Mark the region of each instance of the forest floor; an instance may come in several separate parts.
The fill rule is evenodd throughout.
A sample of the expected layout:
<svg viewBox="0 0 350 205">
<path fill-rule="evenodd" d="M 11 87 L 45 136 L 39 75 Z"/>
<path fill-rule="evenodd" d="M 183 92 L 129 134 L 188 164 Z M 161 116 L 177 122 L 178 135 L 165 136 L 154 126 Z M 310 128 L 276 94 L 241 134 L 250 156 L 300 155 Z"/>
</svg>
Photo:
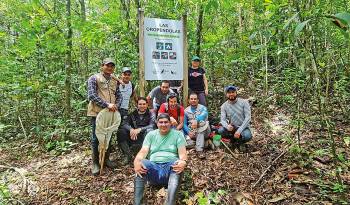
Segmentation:
<svg viewBox="0 0 350 205">
<path fill-rule="evenodd" d="M 188 151 L 190 162 L 186 169 L 178 200 L 178 204 L 210 204 L 238 204 L 347 204 L 350 197 L 350 193 L 343 189 L 350 186 L 350 174 L 348 168 L 340 174 L 345 186 L 337 186 L 333 173 L 335 169 L 335 163 L 330 154 L 330 148 L 327 142 L 320 140 L 317 133 L 312 128 L 302 133 L 301 146 L 306 148 L 300 148 L 296 145 L 295 132 L 290 126 L 291 118 L 281 111 L 265 114 L 265 118 L 259 117 L 260 113 L 257 108 L 253 113 L 253 121 L 254 137 L 249 143 L 249 152 L 241 154 L 236 151 L 230 152 L 223 146 L 215 150 L 207 150 L 207 158 L 203 160 L 198 159 L 193 149 Z M 73 145 L 74 147 L 59 155 L 47 152 L 34 140 L 29 141 L 21 140 L 6 143 L 0 146 L 0 174 L 1 190 L 10 191 L 6 203 L 13 204 L 132 204 L 133 196 L 133 167 L 120 165 L 114 170 L 106 169 L 101 176 L 95 177 L 91 175 L 91 153 L 88 141 Z M 165 191 L 152 188 L 146 190 L 146 204 L 163 204 Z M 349 147 L 338 147 L 337 152 L 342 154 L 346 161 L 350 159 Z M 119 162 L 120 153 L 118 149 L 111 156 Z M 350 127 L 343 128 L 343 132 L 350 136 Z M 338 141 L 343 139 L 336 137 Z"/>
</svg>

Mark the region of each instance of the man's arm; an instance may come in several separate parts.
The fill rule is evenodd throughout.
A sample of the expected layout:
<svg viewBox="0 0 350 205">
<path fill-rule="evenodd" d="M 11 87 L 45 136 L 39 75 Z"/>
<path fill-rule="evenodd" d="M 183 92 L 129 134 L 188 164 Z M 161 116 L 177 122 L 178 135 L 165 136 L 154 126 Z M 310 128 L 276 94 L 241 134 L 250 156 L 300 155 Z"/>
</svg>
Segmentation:
<svg viewBox="0 0 350 205">
<path fill-rule="evenodd" d="M 186 147 L 184 146 L 182 146 L 178 148 L 178 151 L 179 159 L 176 164 L 173 165 L 173 170 L 178 174 L 179 174 L 183 171 L 187 164 L 187 156 Z"/>
<path fill-rule="evenodd" d="M 181 105 L 180 110 L 179 124 L 178 124 L 176 129 L 179 130 L 181 130 L 183 128 L 184 124 L 184 109 Z"/>
<path fill-rule="evenodd" d="M 251 120 L 251 109 L 249 104 L 248 101 L 244 100 L 243 109 L 244 114 L 245 118 L 242 124 L 237 130 L 238 133 L 240 133 L 246 128 L 247 128 Z"/>
<path fill-rule="evenodd" d="M 157 87 L 155 88 L 153 88 L 147 96 L 147 98 L 146 96 L 147 102 L 148 104 L 150 109 L 153 109 L 153 101 L 155 90 Z"/>
<path fill-rule="evenodd" d="M 142 160 L 145 159 L 149 151 L 149 147 L 147 146 L 142 146 L 141 150 L 138 153 L 135 158 L 134 163 L 134 168 L 136 175 L 140 176 L 141 178 L 142 176 L 142 174 L 146 174 L 147 172 L 147 170 L 143 168 L 142 164 Z"/>
<path fill-rule="evenodd" d="M 103 100 L 98 96 L 97 91 L 97 81 L 95 76 L 91 76 L 88 80 L 88 100 L 91 101 L 95 102 L 96 104 L 102 108 L 104 108 L 108 107 L 108 103 Z"/>
<path fill-rule="evenodd" d="M 228 129 L 228 124 L 226 120 L 227 120 L 227 116 L 225 108 L 225 104 L 224 103 L 221 107 L 220 118 L 220 122 L 223 127 L 227 129 Z"/>
</svg>

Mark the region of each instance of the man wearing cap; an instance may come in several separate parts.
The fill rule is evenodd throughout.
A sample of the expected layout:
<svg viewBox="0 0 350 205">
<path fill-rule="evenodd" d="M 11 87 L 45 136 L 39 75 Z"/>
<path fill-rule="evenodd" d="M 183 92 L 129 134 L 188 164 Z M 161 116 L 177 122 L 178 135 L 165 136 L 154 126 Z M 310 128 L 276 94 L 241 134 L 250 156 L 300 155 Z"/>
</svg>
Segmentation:
<svg viewBox="0 0 350 205">
<path fill-rule="evenodd" d="M 198 95 L 199 103 L 205 106 L 207 106 L 206 99 L 207 94 L 208 96 L 208 83 L 207 79 L 205 75 L 205 69 L 201 67 L 200 66 L 201 59 L 197 56 L 193 56 L 192 59 L 192 64 L 188 71 L 188 83 L 190 91 L 191 92 L 189 93 L 194 92 Z"/>
<path fill-rule="evenodd" d="M 221 118 L 220 116 L 222 127 L 218 131 L 220 135 L 226 138 L 230 138 L 233 145 L 239 149 L 239 151 L 244 152 L 246 151 L 246 147 L 245 143 L 251 140 L 252 136 L 250 129 L 251 113 L 251 109 L 248 101 L 237 97 L 237 93 L 238 87 L 230 85 L 225 88 L 225 92 L 227 100 L 226 102 L 222 104 L 221 109 Z"/>
<path fill-rule="evenodd" d="M 96 175 L 100 172 L 99 159 L 98 145 L 99 143 L 95 132 L 96 130 L 96 116 L 102 109 L 107 108 L 112 112 L 117 112 L 121 102 L 122 98 L 121 94 L 119 90 L 119 81 L 112 76 L 115 68 L 115 64 L 114 60 L 110 58 L 103 59 L 103 62 L 101 68 L 101 72 L 97 74 L 92 75 L 88 80 L 88 98 L 89 102 L 87 112 L 87 116 L 91 116 L 92 134 L 91 138 L 92 154 L 93 165 L 92 168 L 92 174 Z M 111 146 L 108 147 L 105 157 L 106 161 L 105 163 L 107 167 L 111 168 L 115 168 L 116 164 L 110 161 L 109 157 L 111 149 Z"/>
<path fill-rule="evenodd" d="M 122 83 L 119 85 L 119 89 L 121 93 L 122 97 L 121 105 L 120 106 L 119 110 L 121 115 L 122 121 L 126 119 L 128 114 L 130 100 L 132 97 L 135 103 L 137 102 L 137 97 L 134 91 L 134 86 L 130 80 L 131 80 L 132 76 L 132 72 L 130 67 L 123 67 L 122 70 L 121 79 Z"/>
<path fill-rule="evenodd" d="M 161 104 L 166 102 L 166 99 L 167 95 L 174 92 L 171 88 L 170 90 L 170 85 L 169 81 L 165 80 L 163 80 L 160 86 L 158 86 L 152 89 L 150 93 L 148 94 L 147 99 L 149 105 L 152 111 L 157 114 L 158 112 L 159 107 L 160 109 Z"/>
</svg>

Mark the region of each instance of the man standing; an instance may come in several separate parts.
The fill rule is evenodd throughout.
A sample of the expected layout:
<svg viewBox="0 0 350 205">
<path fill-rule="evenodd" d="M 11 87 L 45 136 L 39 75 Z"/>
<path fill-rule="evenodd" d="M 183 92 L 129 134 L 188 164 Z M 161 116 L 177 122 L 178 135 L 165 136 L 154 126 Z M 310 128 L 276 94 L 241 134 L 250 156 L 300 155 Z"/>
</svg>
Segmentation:
<svg viewBox="0 0 350 205">
<path fill-rule="evenodd" d="M 207 94 L 208 96 L 208 82 L 206 77 L 204 68 L 200 67 L 200 65 L 201 59 L 197 56 L 193 56 L 192 59 L 191 67 L 189 67 L 188 74 L 188 83 L 190 91 L 190 93 L 193 92 L 197 94 L 199 99 L 199 104 L 203 104 L 201 105 L 207 106 L 206 99 Z"/>
<path fill-rule="evenodd" d="M 204 159 L 205 158 L 204 149 L 205 141 L 209 136 L 210 132 L 210 128 L 208 118 L 208 113 L 207 108 L 203 105 L 199 104 L 198 94 L 194 93 L 189 94 L 189 102 L 190 106 L 189 106 L 185 109 L 184 124 L 184 132 L 192 139 L 196 140 L 196 144 L 195 148 L 200 159 Z"/>
<path fill-rule="evenodd" d="M 167 199 L 166 204 L 171 205 L 175 204 L 177 190 L 180 185 L 181 174 L 186 166 L 187 162 L 186 144 L 184 136 L 181 132 L 171 128 L 170 119 L 169 115 L 165 113 L 161 113 L 157 118 L 157 123 L 158 129 L 147 134 L 140 151 L 135 158 L 134 163 L 134 169 L 136 174 L 134 184 L 134 205 L 140 205 L 142 202 L 144 190 L 145 182 L 148 181 L 153 185 L 167 186 Z M 150 159 L 145 159 L 148 155 Z"/>
<path fill-rule="evenodd" d="M 122 70 L 121 78 L 122 82 L 119 86 L 119 90 L 120 90 L 122 96 L 122 100 L 119 111 L 120 111 L 121 117 L 123 122 L 127 117 L 129 108 L 130 99 L 133 98 L 135 103 L 136 101 L 137 103 L 137 97 L 134 91 L 134 86 L 130 80 L 131 80 L 132 74 L 130 67 L 123 67 Z"/>
<path fill-rule="evenodd" d="M 174 128 L 180 131 L 183 129 L 184 115 L 184 108 L 178 102 L 178 98 L 176 94 L 177 93 L 170 93 L 167 97 L 167 102 L 162 104 L 159 109 L 158 113 L 168 113 L 170 117 L 171 121 L 172 128 Z"/>
<path fill-rule="evenodd" d="M 92 153 L 93 166 L 92 167 L 92 174 L 96 175 L 100 172 L 99 158 L 98 145 L 99 143 L 95 133 L 96 129 L 96 116 L 102 109 L 107 108 L 112 112 L 117 112 L 120 105 L 122 99 L 121 94 L 118 87 L 118 81 L 112 77 L 115 67 L 115 63 L 112 58 L 107 58 L 103 60 L 101 68 L 101 72 L 97 74 L 91 76 L 88 80 L 88 98 L 89 102 L 88 106 L 87 115 L 91 117 L 92 133 L 91 139 Z M 115 168 L 116 164 L 109 160 L 110 151 L 112 150 L 110 145 L 105 155 L 106 162 L 105 163 L 107 167 L 111 168 Z"/>
<path fill-rule="evenodd" d="M 142 144 L 147 133 L 153 130 L 155 126 L 155 117 L 154 113 L 149 111 L 147 101 L 145 97 L 139 97 L 137 101 L 137 109 L 130 114 L 126 119 L 124 123 L 121 127 L 118 133 L 118 143 L 123 153 L 123 157 L 122 164 L 125 165 L 129 164 L 131 160 L 132 154 L 130 151 L 130 146 L 135 145 L 141 147 Z M 138 152 L 140 148 L 136 151 Z"/>
<path fill-rule="evenodd" d="M 226 138 L 230 138 L 233 145 L 237 147 L 241 152 L 245 152 L 246 148 L 245 143 L 251 140 L 252 136 L 250 129 L 251 113 L 251 109 L 249 103 L 245 100 L 241 98 L 237 98 L 237 92 L 238 88 L 235 86 L 229 86 L 225 88 L 225 92 L 227 100 L 221 107 L 221 118 L 220 116 L 222 127 L 218 131 L 220 135 Z"/>
<path fill-rule="evenodd" d="M 153 111 L 157 114 L 159 108 L 161 104 L 166 102 L 166 98 L 169 93 L 174 93 L 174 91 L 170 89 L 170 85 L 169 81 L 165 80 L 163 80 L 160 86 L 158 86 L 152 89 L 152 91 L 148 94 L 147 99 L 149 105 L 152 110 Z"/>
</svg>

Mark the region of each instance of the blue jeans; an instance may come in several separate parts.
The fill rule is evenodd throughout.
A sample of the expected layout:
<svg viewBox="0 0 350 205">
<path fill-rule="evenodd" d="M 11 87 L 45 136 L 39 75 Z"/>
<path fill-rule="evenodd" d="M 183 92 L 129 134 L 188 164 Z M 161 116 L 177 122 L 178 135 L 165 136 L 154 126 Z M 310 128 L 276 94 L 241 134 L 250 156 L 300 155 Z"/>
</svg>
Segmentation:
<svg viewBox="0 0 350 205">
<path fill-rule="evenodd" d="M 158 163 L 152 162 L 148 160 L 142 160 L 143 167 L 147 169 L 147 173 L 141 177 L 136 175 L 134 185 L 134 205 L 140 205 L 142 202 L 145 182 L 148 181 L 152 185 L 167 186 L 168 192 L 166 204 L 171 205 L 175 204 L 176 198 L 176 194 L 180 183 L 181 175 L 173 171 L 171 166 L 173 165 L 175 161 L 164 163 Z"/>
<path fill-rule="evenodd" d="M 239 144 L 243 144 L 251 140 L 252 136 L 252 134 L 249 128 L 244 129 L 240 134 L 240 138 L 238 139 L 234 138 L 234 132 L 235 134 L 236 130 L 231 131 L 231 132 L 226 129 L 227 128 L 221 127 L 218 130 L 218 132 L 222 137 L 231 139 L 232 144 L 233 143 L 238 142 Z"/>
</svg>

